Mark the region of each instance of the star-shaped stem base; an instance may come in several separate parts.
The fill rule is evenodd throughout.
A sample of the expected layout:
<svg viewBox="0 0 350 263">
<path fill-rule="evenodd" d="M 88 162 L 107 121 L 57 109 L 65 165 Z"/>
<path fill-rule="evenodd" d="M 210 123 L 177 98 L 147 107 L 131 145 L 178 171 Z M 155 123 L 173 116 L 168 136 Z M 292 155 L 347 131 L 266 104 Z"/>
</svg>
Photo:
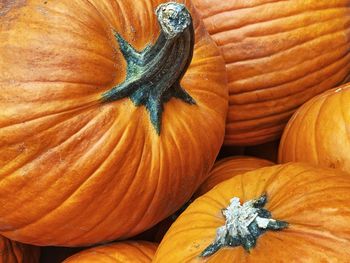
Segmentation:
<svg viewBox="0 0 350 263">
<path fill-rule="evenodd" d="M 276 231 L 284 229 L 288 226 L 288 222 L 273 219 L 271 214 L 267 209 L 263 208 L 267 201 L 267 196 L 263 194 L 260 198 L 246 202 L 242 206 L 238 197 L 231 199 L 230 205 L 225 209 L 222 212 L 226 220 L 225 225 L 217 229 L 216 240 L 203 251 L 200 256 L 205 257 L 212 255 L 221 248 L 227 246 L 233 247 L 242 246 L 248 252 L 255 247 L 258 237 L 268 230 Z"/>
<path fill-rule="evenodd" d="M 192 59 L 194 43 L 194 31 L 191 16 L 185 5 L 170 2 L 157 7 L 156 13 L 161 30 L 159 37 L 154 45 L 148 45 L 145 49 L 140 52 L 136 50 L 119 34 L 115 33 L 116 40 L 118 41 L 120 49 L 127 63 L 127 73 L 125 81 L 103 94 L 102 99 L 103 102 L 109 102 L 129 97 L 136 106 L 144 105 L 149 112 L 151 121 L 157 133 L 160 134 L 161 128 L 163 105 L 173 97 L 177 98 L 189 104 L 195 104 L 195 100 L 181 87 L 180 82 L 188 67 Z"/>
</svg>

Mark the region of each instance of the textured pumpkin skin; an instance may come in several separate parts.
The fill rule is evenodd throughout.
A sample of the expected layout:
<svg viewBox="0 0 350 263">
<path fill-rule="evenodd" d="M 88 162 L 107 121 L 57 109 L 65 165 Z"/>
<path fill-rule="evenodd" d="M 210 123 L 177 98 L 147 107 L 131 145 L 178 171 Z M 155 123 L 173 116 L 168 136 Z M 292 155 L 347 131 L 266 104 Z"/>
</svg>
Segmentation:
<svg viewBox="0 0 350 263">
<path fill-rule="evenodd" d="M 207 0 L 192 0 L 203 17 L 207 29 L 220 48 L 225 59 L 228 73 L 229 87 L 229 109 L 227 121 L 225 140 L 225 145 L 251 145 L 264 143 L 279 138 L 288 120 L 299 106 L 316 95 L 341 83 L 350 73 L 350 31 L 349 27 L 350 17 L 350 0 L 321 1 L 317 0 L 306 1 L 302 0 L 288 1 L 267 0 L 237 1 Z"/>
<path fill-rule="evenodd" d="M 86 250 L 72 256 L 64 261 L 64 263 L 104 263 L 151 263 L 158 245 L 154 243 L 143 241 L 124 241 L 126 242 L 114 243 L 108 245 L 102 246 L 97 247 Z"/>
<path fill-rule="evenodd" d="M 263 168 L 236 176 L 222 183 L 204 195 L 195 200 L 170 228 L 160 245 L 155 256 L 154 262 L 182 262 L 257 262 L 261 263 L 274 262 L 347 262 L 350 256 L 350 229 L 349 225 L 350 215 L 350 177 L 345 173 L 332 169 L 315 168 L 306 164 L 287 164 Z M 221 209 L 226 208 L 232 197 L 239 197 L 243 202 L 260 197 L 263 193 L 267 193 L 268 201 L 265 207 L 271 212 L 274 219 L 287 221 L 290 225 L 282 231 L 270 231 L 263 234 L 258 238 L 256 246 L 248 253 L 241 247 L 223 248 L 210 257 L 204 259 L 199 257 L 200 253 L 210 244 L 214 241 L 217 228 L 225 224 L 225 220 L 221 213 Z"/>
<path fill-rule="evenodd" d="M 28 245 L 23 244 L 16 242 L 10 240 L 1 236 L 0 237 L 0 263 L 37 263 L 39 262 L 40 252 L 39 248 Z"/>
<path fill-rule="evenodd" d="M 111 29 L 118 32 L 134 47 L 140 50 L 157 39 L 160 30 L 154 10 L 164 0 L 88 0 L 75 0 L 49 1 L 29 0 L 16 2 L 8 1 L 1 5 L 0 28 L 0 168 L 0 233 L 7 237 L 27 243 L 42 245 L 77 246 L 132 236 L 145 230 L 177 210 L 192 194 L 209 173 L 223 140 L 227 105 L 227 91 L 224 61 L 188 1 L 177 1 L 185 4 L 192 13 L 195 31 L 195 44 L 192 62 L 180 85 L 196 100 L 197 105 L 190 105 L 174 98 L 165 104 L 162 120 L 162 134 L 158 136 L 149 120 L 149 115 L 144 107 L 136 107 L 128 98 L 109 103 L 100 104 L 101 95 L 125 79 L 126 64 Z"/>
<path fill-rule="evenodd" d="M 326 92 L 304 104 L 294 115 L 287 125 L 282 137 L 279 149 L 279 162 L 282 163 L 293 161 L 307 162 L 319 166 L 336 168 L 350 173 L 350 85 L 345 85 L 340 87 Z"/>
<path fill-rule="evenodd" d="M 246 156 L 236 156 L 234 157 L 229 157 L 221 160 L 216 163 L 211 171 L 209 176 L 199 188 L 196 193 L 197 196 L 204 194 L 220 183 L 233 177 L 246 172 L 258 169 L 264 167 L 273 165 L 274 163 L 267 160 Z"/>
</svg>

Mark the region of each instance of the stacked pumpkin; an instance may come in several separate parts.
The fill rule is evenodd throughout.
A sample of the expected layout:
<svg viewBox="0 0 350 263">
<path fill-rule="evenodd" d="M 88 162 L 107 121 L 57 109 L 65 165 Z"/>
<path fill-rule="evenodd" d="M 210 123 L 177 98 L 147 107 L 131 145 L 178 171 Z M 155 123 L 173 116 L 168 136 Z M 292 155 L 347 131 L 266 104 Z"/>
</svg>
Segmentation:
<svg viewBox="0 0 350 263">
<path fill-rule="evenodd" d="M 350 129 L 350 86 L 336 87 L 346 81 L 350 73 L 349 1 L 276 1 L 272 0 L 232 1 L 181 0 L 174 2 L 163 0 L 45 0 L 5 1 L 0 4 L 0 234 L 4 236 L 3 262 L 10 262 L 15 255 L 17 262 L 39 262 L 35 248 L 17 242 L 40 246 L 91 247 L 68 258 L 65 262 L 260 262 L 282 261 L 343 262 L 349 257 L 350 168 L 348 139 Z M 311 164 L 293 163 L 277 165 L 270 161 L 248 156 L 231 156 L 214 163 L 223 144 L 227 147 L 267 144 L 268 152 L 276 152 L 269 143 L 280 138 L 284 129 L 278 156 L 278 162 L 307 162 Z M 241 154 L 255 152 L 250 148 L 242 148 Z M 153 227 L 150 236 L 141 233 Z"/>
</svg>

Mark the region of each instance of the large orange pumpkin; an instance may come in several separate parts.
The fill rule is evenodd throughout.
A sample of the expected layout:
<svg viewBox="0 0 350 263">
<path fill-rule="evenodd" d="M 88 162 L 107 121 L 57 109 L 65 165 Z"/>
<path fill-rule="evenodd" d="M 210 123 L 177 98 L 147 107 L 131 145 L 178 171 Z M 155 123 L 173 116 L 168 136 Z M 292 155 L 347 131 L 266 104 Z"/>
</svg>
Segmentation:
<svg viewBox="0 0 350 263">
<path fill-rule="evenodd" d="M 229 81 L 230 105 L 227 121 L 225 145 L 248 145 L 259 144 L 279 138 L 285 125 L 296 109 L 306 101 L 318 94 L 341 83 L 350 74 L 350 0 L 335 0 L 329 1 L 311 0 L 307 1 L 303 0 L 284 1 L 274 0 L 253 0 L 249 1 L 241 0 L 230 1 L 216 0 L 193 0 L 204 20 L 205 25 L 213 38 L 219 46 L 225 58 Z"/>
<path fill-rule="evenodd" d="M 207 192 L 212 189 L 216 185 L 237 175 L 260 168 L 273 165 L 273 163 L 267 160 L 246 156 L 237 156 L 233 157 L 229 157 L 221 160 L 216 163 L 211 171 L 209 176 L 197 191 L 196 195 L 201 195 Z"/>
<path fill-rule="evenodd" d="M 158 244 L 153 243 L 144 241 L 125 241 L 118 243 L 114 243 L 107 245 L 92 248 L 78 253 L 65 260 L 64 263 L 129 263 L 151 263 L 157 248 Z"/>
<path fill-rule="evenodd" d="M 28 245 L 23 244 L 16 242 L 10 240 L 1 236 L 0 237 L 0 263 L 37 263 L 39 262 L 40 252 L 39 248 Z"/>
<path fill-rule="evenodd" d="M 154 259 L 153 263 L 219 262 L 233 263 L 244 262 L 259 263 L 282 262 L 348 262 L 350 255 L 350 201 L 350 176 L 338 170 L 317 168 L 304 164 L 291 164 L 263 168 L 236 176 L 222 183 L 207 193 L 195 200 L 170 228 L 159 246 Z"/>
<path fill-rule="evenodd" d="M 293 161 L 308 162 L 319 166 L 335 168 L 350 172 L 350 85 L 345 85 L 324 93 L 308 102 L 299 109 L 288 123 L 282 137 L 279 150 L 279 162 L 282 163 Z"/>
<path fill-rule="evenodd" d="M 224 62 L 216 46 L 204 29 L 193 8 L 187 0 L 161 5 L 166 0 L 28 0 L 2 2 L 0 12 L 0 219 L 0 233 L 15 240 L 40 245 L 54 245 L 77 246 L 132 236 L 150 227 L 175 211 L 190 197 L 207 175 L 213 164 L 223 140 L 228 97 Z"/>
</svg>

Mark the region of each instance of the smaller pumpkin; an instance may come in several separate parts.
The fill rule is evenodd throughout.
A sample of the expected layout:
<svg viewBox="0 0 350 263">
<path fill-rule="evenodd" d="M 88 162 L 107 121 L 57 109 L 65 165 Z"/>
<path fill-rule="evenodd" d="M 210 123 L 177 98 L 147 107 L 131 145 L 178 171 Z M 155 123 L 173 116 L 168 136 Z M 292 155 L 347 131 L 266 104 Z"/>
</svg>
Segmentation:
<svg viewBox="0 0 350 263">
<path fill-rule="evenodd" d="M 33 246 L 27 245 L 17 242 L 10 240 L 2 236 L 0 236 L 0 263 L 35 263 L 39 262 L 40 252 L 39 248 Z"/>
<path fill-rule="evenodd" d="M 207 193 L 197 199 L 184 211 L 170 228 L 160 244 L 153 261 L 154 263 L 215 262 L 235 263 L 242 262 L 259 263 L 282 262 L 349 262 L 350 254 L 350 178 L 346 173 L 333 169 L 316 168 L 307 164 L 290 163 L 290 164 L 267 167 L 238 175 L 222 183 Z"/>
<path fill-rule="evenodd" d="M 126 242 L 113 243 L 88 249 L 74 255 L 65 260 L 64 263 L 125 263 L 144 263 L 151 262 L 157 248 L 157 244 L 149 242 L 143 241 L 124 241 Z"/>
<path fill-rule="evenodd" d="M 236 156 L 232 157 L 229 157 L 221 160 L 216 163 L 211 171 L 209 176 L 196 192 L 196 197 L 206 193 L 218 184 L 233 177 L 237 175 L 260 168 L 275 164 L 267 160 L 252 157 L 244 156 Z"/>
<path fill-rule="evenodd" d="M 326 92 L 314 98 L 305 104 L 297 111 L 289 122 L 283 134 L 279 149 L 279 163 L 293 162 L 307 162 L 318 166 L 335 168 L 350 172 L 350 83 Z"/>
</svg>

